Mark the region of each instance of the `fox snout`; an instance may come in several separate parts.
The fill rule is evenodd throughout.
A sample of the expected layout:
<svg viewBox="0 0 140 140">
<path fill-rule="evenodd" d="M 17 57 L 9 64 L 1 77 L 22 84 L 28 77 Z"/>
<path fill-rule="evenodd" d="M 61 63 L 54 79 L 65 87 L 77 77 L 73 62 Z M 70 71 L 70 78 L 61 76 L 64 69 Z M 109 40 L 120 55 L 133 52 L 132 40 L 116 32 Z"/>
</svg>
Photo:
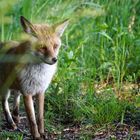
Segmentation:
<svg viewBox="0 0 140 140">
<path fill-rule="evenodd" d="M 55 56 L 47 56 L 39 52 L 32 52 L 32 55 L 38 59 L 37 63 L 38 62 L 43 62 L 47 64 L 52 65 L 56 63 L 57 61 L 57 57 Z"/>
<path fill-rule="evenodd" d="M 55 63 L 57 62 L 57 58 L 55 57 L 51 58 L 45 58 L 41 60 L 50 65 L 56 64 Z"/>
</svg>

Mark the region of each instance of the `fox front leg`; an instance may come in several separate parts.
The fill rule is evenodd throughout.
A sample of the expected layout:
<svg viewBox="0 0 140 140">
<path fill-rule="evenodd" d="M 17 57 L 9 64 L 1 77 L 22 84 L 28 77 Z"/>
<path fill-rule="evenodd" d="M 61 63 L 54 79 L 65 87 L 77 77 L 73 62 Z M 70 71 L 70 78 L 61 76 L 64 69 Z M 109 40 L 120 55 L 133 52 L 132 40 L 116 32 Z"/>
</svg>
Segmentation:
<svg viewBox="0 0 140 140">
<path fill-rule="evenodd" d="M 3 90 L 2 96 L 3 94 L 2 99 L 2 107 L 4 112 L 5 118 L 7 122 L 12 128 L 12 129 L 16 130 L 17 128 L 17 127 L 12 118 L 12 116 L 10 112 L 9 106 L 8 99 L 10 95 L 10 90 L 6 89 L 8 90 L 5 90 L 5 93 Z"/>
<path fill-rule="evenodd" d="M 32 96 L 33 95 L 25 95 L 23 96 L 25 108 L 29 122 L 31 134 L 32 134 L 34 140 L 36 139 L 40 139 L 40 134 L 39 134 L 37 125 L 36 120 L 35 114 L 33 101 Z"/>
<path fill-rule="evenodd" d="M 37 102 L 38 116 L 37 114 L 38 120 L 38 129 L 41 136 L 42 137 L 44 137 L 44 93 L 40 93 L 38 94 L 37 95 Z"/>
</svg>

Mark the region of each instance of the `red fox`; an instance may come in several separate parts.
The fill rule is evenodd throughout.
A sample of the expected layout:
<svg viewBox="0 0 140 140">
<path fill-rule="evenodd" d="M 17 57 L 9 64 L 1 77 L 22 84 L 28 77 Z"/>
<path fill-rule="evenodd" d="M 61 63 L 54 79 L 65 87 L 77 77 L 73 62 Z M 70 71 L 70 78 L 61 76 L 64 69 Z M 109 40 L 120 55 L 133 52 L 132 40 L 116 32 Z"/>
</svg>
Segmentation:
<svg viewBox="0 0 140 140">
<path fill-rule="evenodd" d="M 17 129 L 17 125 L 19 121 L 19 111 L 20 95 L 23 95 L 23 99 L 26 112 L 30 127 L 30 131 L 33 139 L 41 139 L 44 135 L 44 94 L 50 83 L 56 71 L 57 65 L 57 58 L 61 44 L 61 37 L 63 33 L 69 22 L 69 19 L 57 24 L 50 26 L 46 24 L 33 24 L 21 15 L 20 22 L 22 26 L 24 31 L 31 36 L 31 39 L 21 42 L 14 42 L 0 43 L 0 53 L 2 54 L 0 57 L 0 93 L 2 104 L 3 109 L 6 120 L 13 129 Z M 13 111 L 11 115 L 10 111 L 8 101 L 9 96 L 10 98 L 10 93 L 14 94 Z M 33 101 L 33 97 L 35 97 L 37 101 L 37 118 L 36 120 L 34 105 Z"/>
</svg>

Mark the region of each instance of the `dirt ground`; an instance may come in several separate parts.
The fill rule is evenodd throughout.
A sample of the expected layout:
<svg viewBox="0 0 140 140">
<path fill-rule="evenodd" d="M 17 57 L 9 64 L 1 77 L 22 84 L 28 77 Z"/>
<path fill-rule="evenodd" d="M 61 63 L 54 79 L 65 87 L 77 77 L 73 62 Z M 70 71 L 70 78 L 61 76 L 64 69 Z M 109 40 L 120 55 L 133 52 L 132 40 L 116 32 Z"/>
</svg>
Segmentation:
<svg viewBox="0 0 140 140">
<path fill-rule="evenodd" d="M 91 125 L 87 126 L 72 125 L 68 125 L 60 132 L 51 132 L 51 133 L 46 130 L 46 140 L 85 140 L 85 139 L 89 140 L 93 139 L 91 140 L 140 140 L 140 132 L 138 128 L 134 126 L 126 124 L 121 124 L 117 123 L 115 124 L 106 126 L 101 128 L 96 131 L 94 130 L 94 126 Z M 21 119 L 21 123 L 19 125 L 19 130 L 16 131 L 16 133 L 21 134 L 23 134 L 23 140 L 31 140 L 31 136 L 29 132 L 28 122 L 26 117 L 22 117 Z M 11 135 L 7 136 L 7 138 L 1 137 L 0 136 L 0 140 L 12 140 L 12 133 L 13 134 L 15 134 L 15 131 L 13 131 L 9 128 L 8 127 L 5 121 L 4 121 L 1 126 L 0 129 L 0 134 L 4 132 L 10 133 Z"/>
</svg>

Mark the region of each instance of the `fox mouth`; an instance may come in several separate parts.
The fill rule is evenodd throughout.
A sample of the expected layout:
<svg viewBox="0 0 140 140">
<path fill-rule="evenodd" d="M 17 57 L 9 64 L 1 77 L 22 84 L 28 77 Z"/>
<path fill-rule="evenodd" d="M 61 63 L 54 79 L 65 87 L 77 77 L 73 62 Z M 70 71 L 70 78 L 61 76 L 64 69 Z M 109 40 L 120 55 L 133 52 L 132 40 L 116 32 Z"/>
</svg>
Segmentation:
<svg viewBox="0 0 140 140">
<path fill-rule="evenodd" d="M 40 58 L 41 60 L 42 61 L 47 64 L 52 65 L 56 63 L 57 62 L 49 62 L 46 60 L 42 58 Z"/>
</svg>

